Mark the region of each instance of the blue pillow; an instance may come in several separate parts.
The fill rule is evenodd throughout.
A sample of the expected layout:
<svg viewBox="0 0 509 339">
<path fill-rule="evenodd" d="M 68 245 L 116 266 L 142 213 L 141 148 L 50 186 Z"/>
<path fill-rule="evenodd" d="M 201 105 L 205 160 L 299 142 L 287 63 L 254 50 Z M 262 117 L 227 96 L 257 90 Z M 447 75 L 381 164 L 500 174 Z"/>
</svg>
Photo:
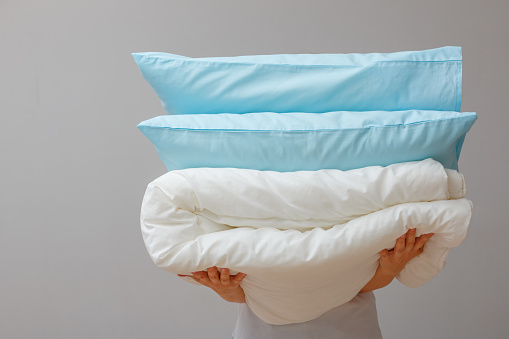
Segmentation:
<svg viewBox="0 0 509 339">
<path fill-rule="evenodd" d="M 259 112 L 306 112 L 321 113 L 331 111 L 407 110 L 411 109 L 430 110 L 460 111 L 462 90 L 462 58 L 461 47 L 448 46 L 429 50 L 390 53 L 348 54 L 319 54 L 271 55 L 228 57 L 192 58 L 166 53 L 136 53 L 132 54 L 143 76 L 153 88 L 161 100 L 164 108 L 170 114 L 242 113 Z"/>
<path fill-rule="evenodd" d="M 392 112 L 378 111 L 355 112 L 343 111 L 323 113 L 275 113 L 269 112 L 238 114 L 203 114 L 159 116 L 140 123 L 138 127 L 151 141 L 168 170 L 202 167 L 226 167 L 281 171 L 332 169 L 347 170 L 375 165 L 386 166 L 395 163 L 432 158 L 440 162 L 447 168 L 458 169 L 458 159 L 465 136 L 477 118 L 476 113 L 463 113 L 444 111 L 409 110 Z"/>
</svg>

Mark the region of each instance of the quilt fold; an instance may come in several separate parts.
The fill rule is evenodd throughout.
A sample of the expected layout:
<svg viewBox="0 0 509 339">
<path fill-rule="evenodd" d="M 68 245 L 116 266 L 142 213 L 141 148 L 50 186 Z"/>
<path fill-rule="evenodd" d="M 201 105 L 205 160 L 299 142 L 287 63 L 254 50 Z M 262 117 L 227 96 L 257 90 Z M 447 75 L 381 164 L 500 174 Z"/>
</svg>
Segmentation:
<svg viewBox="0 0 509 339">
<path fill-rule="evenodd" d="M 168 172 L 148 185 L 142 204 L 141 217 L 142 234 L 149 254 L 156 265 L 172 273 L 187 274 L 213 266 L 230 268 L 232 274 L 243 272 L 247 274 L 241 285 L 245 292 L 248 305 L 263 321 L 273 324 L 284 324 L 308 321 L 352 299 L 373 276 L 377 267 L 380 250 L 393 248 L 397 238 L 411 228 L 417 228 L 417 236 L 431 232 L 436 233 L 427 243 L 423 254 L 409 262 L 397 279 L 406 286 L 415 287 L 425 284 L 443 269 L 448 252 L 463 241 L 467 233 L 472 214 L 472 203 L 465 198 L 466 188 L 463 176 L 456 171 L 444 168 L 440 163 L 432 159 L 382 166 L 373 166 L 347 171 L 331 170 L 279 172 L 229 168 L 193 168 Z"/>
</svg>

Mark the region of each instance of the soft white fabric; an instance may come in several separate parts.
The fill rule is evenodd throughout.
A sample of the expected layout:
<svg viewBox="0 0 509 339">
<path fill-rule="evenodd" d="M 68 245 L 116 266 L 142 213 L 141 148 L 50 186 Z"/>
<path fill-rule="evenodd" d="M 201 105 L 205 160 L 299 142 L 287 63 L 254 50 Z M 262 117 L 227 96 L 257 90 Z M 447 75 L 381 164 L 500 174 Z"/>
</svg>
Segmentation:
<svg viewBox="0 0 509 339">
<path fill-rule="evenodd" d="M 431 159 L 421 161 L 396 164 L 385 167 L 376 166 L 347 171 L 329 170 L 290 172 L 277 172 L 227 168 L 196 168 L 168 172 L 148 185 L 142 204 L 141 217 L 142 232 L 147 249 L 154 262 L 160 267 L 174 273 L 187 274 L 213 266 L 231 268 L 232 274 L 238 271 L 248 274 L 241 285 L 245 292 L 248 305 L 258 317 L 269 324 L 284 324 L 308 321 L 352 299 L 372 277 L 377 267 L 380 250 L 393 248 L 396 239 L 411 228 L 417 228 L 417 236 L 431 232 L 436 233 L 427 244 L 424 253 L 410 262 L 397 278 L 408 287 L 417 287 L 427 282 L 445 266 L 445 259 L 451 248 L 459 245 L 466 235 L 472 212 L 472 203 L 464 198 L 466 191 L 463 176 L 455 170 L 445 170 L 441 164 Z"/>
</svg>

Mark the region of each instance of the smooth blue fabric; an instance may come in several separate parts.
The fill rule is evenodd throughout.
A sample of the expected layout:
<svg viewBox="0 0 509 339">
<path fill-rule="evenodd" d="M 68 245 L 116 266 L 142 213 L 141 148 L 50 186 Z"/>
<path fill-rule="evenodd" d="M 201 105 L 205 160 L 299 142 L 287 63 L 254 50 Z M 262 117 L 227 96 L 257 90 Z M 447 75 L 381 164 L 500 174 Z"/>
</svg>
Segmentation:
<svg viewBox="0 0 509 339">
<path fill-rule="evenodd" d="M 294 54 L 227 57 L 193 58 L 173 54 L 149 52 L 132 54 L 142 74 L 158 95 L 168 114 L 240 113 L 261 112 L 308 112 L 321 113 L 331 111 L 407 110 L 411 109 L 460 111 L 462 90 L 462 58 L 461 47 L 449 46 L 429 50 L 388 53 L 348 54 Z"/>
<path fill-rule="evenodd" d="M 395 163 L 433 158 L 441 163 L 447 168 L 458 169 L 458 160 L 465 135 L 478 117 L 475 113 L 461 113 L 450 111 L 409 110 L 389 112 L 383 111 L 351 112 L 347 111 L 320 113 L 276 113 L 268 112 L 235 114 L 163 115 L 140 123 L 138 127 L 152 142 L 168 170 L 202 167 L 226 167 L 281 171 L 332 169 L 346 170 L 375 165 L 386 166 Z"/>
</svg>

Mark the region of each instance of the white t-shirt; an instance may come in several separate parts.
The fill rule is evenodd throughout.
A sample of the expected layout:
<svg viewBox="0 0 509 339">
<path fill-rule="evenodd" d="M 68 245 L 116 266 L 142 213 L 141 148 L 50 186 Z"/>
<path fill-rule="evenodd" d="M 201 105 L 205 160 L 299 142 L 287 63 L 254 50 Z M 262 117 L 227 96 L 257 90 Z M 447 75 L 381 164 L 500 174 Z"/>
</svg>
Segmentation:
<svg viewBox="0 0 509 339">
<path fill-rule="evenodd" d="M 319 317 L 308 322 L 284 325 L 272 325 L 264 322 L 255 315 L 245 303 L 239 305 L 238 318 L 233 335 L 233 339 L 309 339 L 313 338 L 322 339 L 381 339 L 382 337 L 378 321 L 374 292 L 367 293 L 360 293 L 350 301 L 325 313 Z"/>
</svg>

